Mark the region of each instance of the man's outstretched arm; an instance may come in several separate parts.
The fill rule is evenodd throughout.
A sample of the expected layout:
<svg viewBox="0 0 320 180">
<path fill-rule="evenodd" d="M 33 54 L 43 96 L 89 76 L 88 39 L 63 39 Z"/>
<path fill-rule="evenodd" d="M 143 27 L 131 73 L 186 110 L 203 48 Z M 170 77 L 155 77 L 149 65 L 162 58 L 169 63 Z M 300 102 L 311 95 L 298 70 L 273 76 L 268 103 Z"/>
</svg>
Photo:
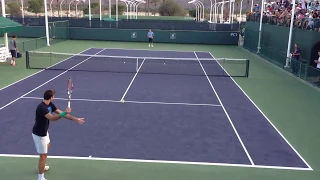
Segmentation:
<svg viewBox="0 0 320 180">
<path fill-rule="evenodd" d="M 78 118 L 73 116 L 69 114 L 67 114 L 64 118 L 75 121 L 76 122 L 80 124 L 83 124 L 84 122 L 84 118 Z M 60 114 L 62 111 L 59 109 L 58 108 L 55 112 L 58 114 Z"/>
</svg>

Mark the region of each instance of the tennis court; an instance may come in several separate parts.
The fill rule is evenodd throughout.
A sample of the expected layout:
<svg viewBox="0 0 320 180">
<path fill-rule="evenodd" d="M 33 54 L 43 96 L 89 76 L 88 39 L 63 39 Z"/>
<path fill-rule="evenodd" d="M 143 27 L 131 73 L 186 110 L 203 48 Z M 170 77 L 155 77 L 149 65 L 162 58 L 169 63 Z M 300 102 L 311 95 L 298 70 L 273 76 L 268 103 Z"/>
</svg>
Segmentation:
<svg viewBox="0 0 320 180">
<path fill-rule="evenodd" d="M 62 109 L 67 106 L 67 94 L 66 83 L 69 76 L 74 79 L 75 86 L 71 104 L 74 115 L 86 118 L 86 122 L 84 126 L 76 125 L 69 121 L 61 121 L 57 123 L 51 123 L 50 136 L 54 148 L 50 149 L 51 158 L 123 161 L 204 165 L 253 167 L 279 169 L 304 170 L 313 170 L 308 164 L 245 93 L 231 76 L 238 76 L 246 78 L 249 66 L 247 60 L 224 60 L 216 58 L 209 52 L 158 51 L 142 50 L 90 48 L 78 54 L 74 54 L 30 52 L 28 65 L 32 68 L 41 68 L 50 64 L 53 66 L 0 90 L 0 115 L 4 120 L 0 122 L 1 142 L 0 155 L 4 157 L 37 157 L 32 140 L 30 127 L 33 125 L 34 113 L 29 107 L 35 107 L 41 101 L 44 90 L 49 89 L 56 89 L 55 103 Z M 224 68 L 229 68 L 232 75 L 229 76 Z M 36 62 L 40 59 L 47 61 Z"/>
</svg>

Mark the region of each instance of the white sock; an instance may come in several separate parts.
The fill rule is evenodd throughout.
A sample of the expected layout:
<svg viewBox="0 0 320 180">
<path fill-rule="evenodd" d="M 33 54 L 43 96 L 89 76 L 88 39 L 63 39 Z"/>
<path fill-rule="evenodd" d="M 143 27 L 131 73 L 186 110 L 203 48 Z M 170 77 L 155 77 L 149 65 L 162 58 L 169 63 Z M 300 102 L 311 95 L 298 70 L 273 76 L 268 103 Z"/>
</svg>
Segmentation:
<svg viewBox="0 0 320 180">
<path fill-rule="evenodd" d="M 44 174 L 38 174 L 38 180 L 43 180 L 44 178 Z"/>
</svg>

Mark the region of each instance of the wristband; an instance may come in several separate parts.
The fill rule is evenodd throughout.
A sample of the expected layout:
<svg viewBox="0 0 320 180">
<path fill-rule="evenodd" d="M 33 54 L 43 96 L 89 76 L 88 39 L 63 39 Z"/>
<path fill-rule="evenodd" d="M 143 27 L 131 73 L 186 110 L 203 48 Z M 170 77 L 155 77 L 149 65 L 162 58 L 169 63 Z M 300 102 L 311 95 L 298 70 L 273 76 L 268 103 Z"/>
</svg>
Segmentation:
<svg viewBox="0 0 320 180">
<path fill-rule="evenodd" d="M 60 115 L 60 117 L 65 117 L 67 113 L 65 112 L 61 112 Z"/>
</svg>

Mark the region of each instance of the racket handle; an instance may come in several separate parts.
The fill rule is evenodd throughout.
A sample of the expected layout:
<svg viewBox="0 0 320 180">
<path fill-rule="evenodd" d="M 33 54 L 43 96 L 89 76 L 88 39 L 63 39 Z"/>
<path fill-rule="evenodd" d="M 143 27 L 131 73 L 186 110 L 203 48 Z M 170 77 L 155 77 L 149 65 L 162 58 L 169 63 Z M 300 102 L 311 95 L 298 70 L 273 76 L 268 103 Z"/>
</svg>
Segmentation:
<svg viewBox="0 0 320 180">
<path fill-rule="evenodd" d="M 68 108 L 70 108 L 70 99 L 68 102 Z"/>
</svg>

